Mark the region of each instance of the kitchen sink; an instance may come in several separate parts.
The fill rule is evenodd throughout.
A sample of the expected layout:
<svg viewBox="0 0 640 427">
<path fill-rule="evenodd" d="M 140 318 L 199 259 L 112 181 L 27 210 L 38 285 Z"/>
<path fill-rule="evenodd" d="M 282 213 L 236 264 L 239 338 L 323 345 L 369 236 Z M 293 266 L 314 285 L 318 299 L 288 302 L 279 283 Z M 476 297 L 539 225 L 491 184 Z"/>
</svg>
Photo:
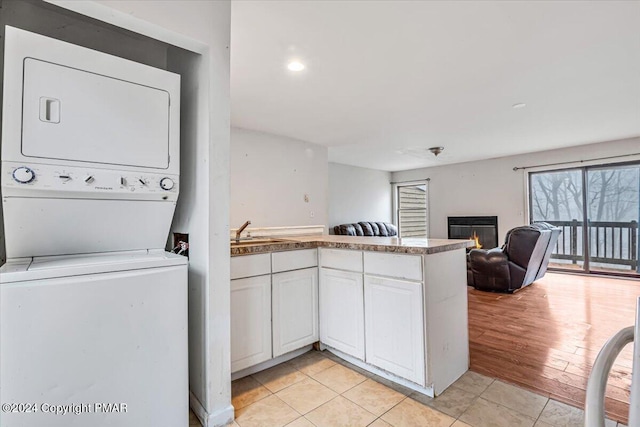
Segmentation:
<svg viewBox="0 0 640 427">
<path fill-rule="evenodd" d="M 256 238 L 254 239 L 249 239 L 237 241 L 232 239 L 230 243 L 231 247 L 255 246 L 256 245 L 267 245 L 276 243 L 291 242 L 285 239 L 265 238 Z"/>
</svg>

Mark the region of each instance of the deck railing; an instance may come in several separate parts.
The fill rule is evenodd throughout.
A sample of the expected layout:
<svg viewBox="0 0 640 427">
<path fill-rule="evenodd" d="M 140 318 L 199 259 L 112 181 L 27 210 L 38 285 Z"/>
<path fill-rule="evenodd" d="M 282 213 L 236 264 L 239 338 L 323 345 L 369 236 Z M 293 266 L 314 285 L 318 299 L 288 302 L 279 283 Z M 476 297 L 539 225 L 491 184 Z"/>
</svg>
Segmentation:
<svg viewBox="0 0 640 427">
<path fill-rule="evenodd" d="M 622 222 L 600 221 L 588 221 L 588 228 L 590 259 L 590 263 L 597 263 L 629 266 L 630 270 L 639 271 L 638 255 L 638 221 Z M 583 244 L 583 222 L 574 219 L 570 221 L 545 221 L 562 229 L 562 233 L 559 238 L 552 256 L 553 259 L 570 260 L 574 265 L 579 261 L 584 261 Z"/>
</svg>

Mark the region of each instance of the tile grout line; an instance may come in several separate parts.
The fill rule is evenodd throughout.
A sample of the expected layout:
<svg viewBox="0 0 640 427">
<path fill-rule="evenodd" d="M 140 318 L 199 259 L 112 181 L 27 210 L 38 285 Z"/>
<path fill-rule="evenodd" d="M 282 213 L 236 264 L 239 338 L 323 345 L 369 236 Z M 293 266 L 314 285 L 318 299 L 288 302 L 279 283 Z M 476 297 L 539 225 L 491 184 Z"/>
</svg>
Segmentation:
<svg viewBox="0 0 640 427">
<path fill-rule="evenodd" d="M 294 366 L 289 363 L 291 361 L 286 361 L 288 362 L 283 362 L 285 363 L 297 372 L 298 372 L 306 377 L 306 378 L 300 380 L 290 384 L 284 387 L 276 392 L 272 392 L 268 387 L 257 378 L 254 376 L 255 374 L 249 375 L 264 387 L 270 392 L 274 395 L 279 392 L 288 388 L 302 381 L 307 378 L 312 379 L 314 379 L 312 377 L 305 373 L 301 371 Z M 281 365 L 277 365 L 275 366 L 268 369 L 271 369 Z M 294 360 L 296 359 L 291 359 Z M 260 371 L 263 372 L 265 371 Z"/>
<path fill-rule="evenodd" d="M 310 420 L 304 415 L 301 417 L 303 418 L 314 426 L 317 427 L 317 425 Z M 295 423 L 295 420 L 294 421 Z"/>
<path fill-rule="evenodd" d="M 352 386 L 348 389 L 344 391 L 341 393 L 333 389 L 327 385 L 318 380 L 318 379 L 311 377 L 313 379 L 324 386 L 335 392 L 340 396 L 341 396 L 345 393 L 367 381 L 369 378 L 350 368 L 341 364 L 336 363 L 336 365 L 338 365 L 350 370 L 364 377 L 364 380 Z M 332 367 L 328 368 L 327 369 L 327 370 L 333 368 L 333 365 Z M 325 371 L 320 371 L 323 372 Z"/>
<path fill-rule="evenodd" d="M 542 410 L 536 419 L 534 423 L 534 427 L 539 420 L 540 422 L 540 418 L 549 403 L 552 399 L 549 397 L 548 397 L 546 402 Z"/>
<path fill-rule="evenodd" d="M 294 382 L 290 384 L 275 392 L 271 391 L 265 384 L 259 383 L 272 394 L 274 395 L 286 389 L 303 381 L 308 378 L 310 379 L 314 379 L 304 374 L 302 374 L 306 376 L 306 378 L 304 378 L 299 381 Z M 257 379 L 255 380 L 259 382 Z"/>
<path fill-rule="evenodd" d="M 480 393 L 476 396 L 475 397 L 470 405 L 457 417 L 456 416 L 456 421 L 460 420 L 461 422 L 465 422 L 460 419 L 478 400 L 484 391 L 486 391 L 495 380 L 494 378 L 489 385 Z M 459 387 L 455 387 L 457 388 L 464 391 L 465 390 Z"/>
<path fill-rule="evenodd" d="M 530 390 L 528 390 L 515 384 L 512 384 L 503 380 L 495 378 L 491 384 L 498 381 L 509 386 L 514 387 L 519 389 L 541 397 L 546 398 L 546 401 L 542 409 L 539 414 L 535 417 L 534 421 L 534 425 L 539 421 L 540 417 L 549 403 L 552 399 L 548 396 L 541 395 Z M 505 408 L 510 409 L 522 415 L 532 418 L 526 414 L 520 412 L 514 409 L 509 408 L 497 402 L 494 402 L 490 400 L 485 398 L 487 400 Z"/>
<path fill-rule="evenodd" d="M 399 405 L 407 399 L 410 397 L 406 396 L 396 404 L 390 408 L 378 417 L 383 420 L 381 421 L 387 422 L 383 419 L 382 418 L 383 416 L 388 413 Z"/>
</svg>

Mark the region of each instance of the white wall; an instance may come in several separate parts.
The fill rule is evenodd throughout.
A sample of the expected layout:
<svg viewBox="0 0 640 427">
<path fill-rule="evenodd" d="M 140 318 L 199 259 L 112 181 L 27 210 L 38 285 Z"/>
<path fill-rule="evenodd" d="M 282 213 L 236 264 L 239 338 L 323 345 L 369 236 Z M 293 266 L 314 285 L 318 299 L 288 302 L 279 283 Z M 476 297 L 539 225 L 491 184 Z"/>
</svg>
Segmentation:
<svg viewBox="0 0 640 427">
<path fill-rule="evenodd" d="M 334 163 L 329 163 L 329 222 L 330 230 L 337 225 L 365 221 L 392 222 L 392 195 L 391 176 L 390 172 Z"/>
<path fill-rule="evenodd" d="M 230 220 L 232 228 L 237 228 L 247 220 L 251 220 L 251 227 L 263 227 L 321 225 L 327 225 L 328 181 L 328 149 L 320 145 L 265 133 L 236 128 L 231 129 L 231 189 Z M 308 195 L 308 203 L 304 200 Z"/>
<path fill-rule="evenodd" d="M 192 407 L 204 418 L 207 426 L 226 425 L 233 417 L 230 384 L 230 289 L 228 231 L 229 227 L 229 155 L 230 109 L 229 76 L 230 1 L 98 1 L 50 1 L 55 4 L 196 53 L 196 55 L 171 48 L 167 54 L 167 67 L 183 74 L 181 150 L 181 192 L 172 230 L 190 234 L 189 298 L 190 310 L 190 382 Z"/>
<path fill-rule="evenodd" d="M 447 238 L 447 216 L 488 215 L 498 215 L 499 243 L 503 241 L 505 233 L 512 228 L 527 223 L 526 204 L 526 189 L 527 173 L 522 170 L 514 171 L 513 167 L 532 166 L 562 162 L 579 162 L 574 165 L 580 167 L 582 161 L 597 158 L 640 153 L 640 138 L 635 138 L 573 147 L 467 163 L 397 172 L 392 173 L 392 181 L 408 181 L 429 178 L 430 228 L 430 238 Z M 607 160 L 620 162 L 632 160 L 630 158 Z"/>
</svg>

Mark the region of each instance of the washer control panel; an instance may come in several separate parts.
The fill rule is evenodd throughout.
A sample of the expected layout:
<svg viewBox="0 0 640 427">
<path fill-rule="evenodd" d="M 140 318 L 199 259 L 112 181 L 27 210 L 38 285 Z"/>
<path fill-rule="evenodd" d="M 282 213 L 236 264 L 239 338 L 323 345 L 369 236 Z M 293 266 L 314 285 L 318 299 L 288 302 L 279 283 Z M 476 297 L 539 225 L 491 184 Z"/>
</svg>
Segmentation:
<svg viewBox="0 0 640 427">
<path fill-rule="evenodd" d="M 164 190 L 168 191 L 172 190 L 175 186 L 175 185 L 174 181 L 170 178 L 169 177 L 165 177 L 160 180 L 160 187 Z"/>
<path fill-rule="evenodd" d="M 35 179 L 35 175 L 33 171 L 29 168 L 25 166 L 21 166 L 14 169 L 12 175 L 15 181 L 19 183 L 26 184 L 30 183 Z"/>
<path fill-rule="evenodd" d="M 87 198 L 115 198 L 150 200 L 176 200 L 178 193 L 178 177 L 154 173 L 123 171 L 107 169 L 95 169 L 54 165 L 28 164 L 23 164 L 11 162 L 2 162 L 2 181 L 3 195 L 8 196 L 58 197 Z"/>
</svg>

